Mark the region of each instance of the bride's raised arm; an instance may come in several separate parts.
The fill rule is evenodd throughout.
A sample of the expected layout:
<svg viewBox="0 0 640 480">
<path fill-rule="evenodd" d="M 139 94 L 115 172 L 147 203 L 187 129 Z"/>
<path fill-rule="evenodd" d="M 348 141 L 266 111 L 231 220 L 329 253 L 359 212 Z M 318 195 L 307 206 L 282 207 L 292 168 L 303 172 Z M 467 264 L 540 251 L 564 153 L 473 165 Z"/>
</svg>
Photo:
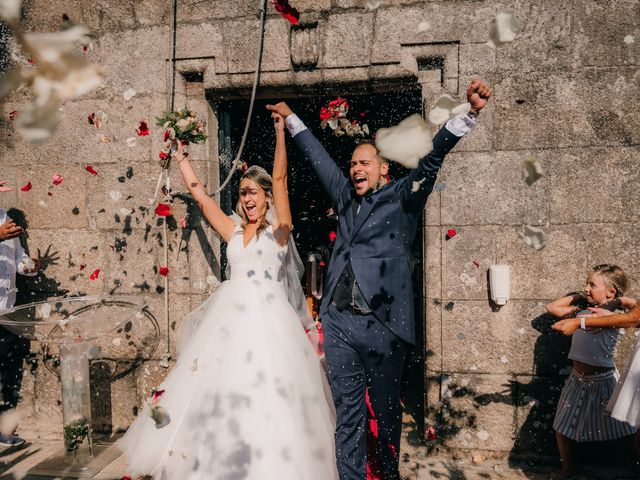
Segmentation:
<svg viewBox="0 0 640 480">
<path fill-rule="evenodd" d="M 223 239 L 228 242 L 233 234 L 235 224 L 233 220 L 225 214 L 219 206 L 207 193 L 202 183 L 193 169 L 184 150 L 182 142 L 179 142 L 179 146 L 174 156 L 175 160 L 177 161 L 185 183 L 189 191 L 194 198 L 204 216 Z"/>
<path fill-rule="evenodd" d="M 284 129 L 284 118 L 276 113 L 272 113 L 276 137 L 276 143 L 272 176 L 273 199 L 276 215 L 278 220 L 278 224 L 274 229 L 274 235 L 278 243 L 282 245 L 287 244 L 292 225 L 292 219 L 287 188 L 287 158 Z"/>
</svg>

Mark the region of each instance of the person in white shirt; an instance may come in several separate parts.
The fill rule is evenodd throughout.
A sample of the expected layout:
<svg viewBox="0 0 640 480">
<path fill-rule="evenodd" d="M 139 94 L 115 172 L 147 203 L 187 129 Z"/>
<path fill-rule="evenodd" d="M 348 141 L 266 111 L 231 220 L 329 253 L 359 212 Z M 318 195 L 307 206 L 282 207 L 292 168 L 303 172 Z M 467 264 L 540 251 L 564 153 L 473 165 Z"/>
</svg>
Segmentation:
<svg viewBox="0 0 640 480">
<path fill-rule="evenodd" d="M 0 209 L 0 311 L 13 307 L 16 297 L 16 274 L 27 275 L 36 275 L 40 267 L 38 259 L 30 259 L 20 244 L 19 237 L 25 233 L 22 227 L 18 226 L 9 218 L 4 210 Z M 29 351 L 29 341 L 14 334 L 0 326 L 0 414 L 15 407 L 18 402 L 23 370 L 22 366 L 24 358 Z M 15 435 L 4 435 L 0 433 L 0 445 L 16 447 L 24 443 L 23 439 Z M 5 186 L 5 182 L 0 181 L 0 192 L 11 190 Z"/>
</svg>

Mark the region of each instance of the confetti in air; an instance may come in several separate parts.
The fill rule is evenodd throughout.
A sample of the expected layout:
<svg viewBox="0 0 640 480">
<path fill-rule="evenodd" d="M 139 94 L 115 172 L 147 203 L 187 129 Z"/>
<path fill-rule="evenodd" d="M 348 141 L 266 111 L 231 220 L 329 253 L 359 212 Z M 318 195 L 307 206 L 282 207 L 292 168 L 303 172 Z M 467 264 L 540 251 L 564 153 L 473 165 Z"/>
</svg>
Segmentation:
<svg viewBox="0 0 640 480">
<path fill-rule="evenodd" d="M 538 159 L 532 157 L 523 161 L 522 168 L 522 177 L 525 182 L 530 186 L 543 176 L 543 172 L 540 163 Z"/>
<path fill-rule="evenodd" d="M 434 124 L 438 125 L 446 122 L 451 118 L 463 116 L 470 111 L 471 105 L 467 102 L 460 104 L 452 97 L 445 94 L 438 97 L 429 113 L 429 121 Z"/>
<path fill-rule="evenodd" d="M 499 13 L 492 21 L 489 35 L 491 39 L 487 42 L 489 46 L 496 48 L 515 40 L 518 35 L 522 30 L 511 13 Z"/>
<path fill-rule="evenodd" d="M 429 127 L 419 114 L 415 114 L 403 120 L 396 126 L 389 128 L 382 128 L 377 131 L 375 142 L 381 157 L 394 161 L 410 169 L 416 168 L 420 160 L 432 150 L 431 131 Z"/>
<path fill-rule="evenodd" d="M 537 251 L 543 249 L 547 244 L 543 229 L 527 225 L 525 225 L 519 233 L 519 237 L 523 240 L 526 245 L 532 248 Z"/>
</svg>

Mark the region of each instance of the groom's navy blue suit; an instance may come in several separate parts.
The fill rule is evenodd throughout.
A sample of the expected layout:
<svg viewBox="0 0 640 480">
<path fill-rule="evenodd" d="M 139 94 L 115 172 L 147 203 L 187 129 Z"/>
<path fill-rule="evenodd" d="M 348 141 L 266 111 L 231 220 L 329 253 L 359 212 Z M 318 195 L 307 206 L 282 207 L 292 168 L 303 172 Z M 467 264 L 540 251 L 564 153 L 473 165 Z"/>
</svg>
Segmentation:
<svg viewBox="0 0 640 480">
<path fill-rule="evenodd" d="M 325 334 L 325 352 L 337 415 L 336 444 L 337 462 L 341 480 L 362 480 L 366 478 L 366 422 L 365 388 L 369 387 L 370 400 L 378 421 L 379 438 L 378 455 L 386 480 L 399 479 L 398 460 L 401 426 L 400 384 L 403 366 L 408 347 L 415 343 L 413 296 L 411 281 L 411 249 L 421 215 L 445 156 L 456 144 L 460 138 L 443 127 L 433 139 L 433 149 L 408 176 L 385 185 L 358 198 L 353 185 L 309 130 L 304 130 L 294 135 L 295 144 L 311 162 L 323 186 L 337 207 L 339 218 L 337 236 L 329 266 L 320 313 Z M 341 278 L 349 261 L 354 277 L 371 311 L 364 314 L 349 308 L 340 310 L 332 301 L 336 285 Z"/>
</svg>

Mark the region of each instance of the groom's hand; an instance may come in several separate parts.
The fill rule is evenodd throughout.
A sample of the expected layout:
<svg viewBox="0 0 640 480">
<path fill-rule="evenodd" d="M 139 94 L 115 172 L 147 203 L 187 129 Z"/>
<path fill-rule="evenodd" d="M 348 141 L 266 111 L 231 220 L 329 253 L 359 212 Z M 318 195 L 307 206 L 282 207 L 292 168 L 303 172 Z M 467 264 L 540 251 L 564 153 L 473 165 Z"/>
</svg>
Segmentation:
<svg viewBox="0 0 640 480">
<path fill-rule="evenodd" d="M 269 111 L 274 112 L 285 118 L 292 114 L 293 114 L 293 112 L 289 106 L 284 102 L 280 102 L 274 105 L 267 104 L 266 107 Z"/>
<path fill-rule="evenodd" d="M 476 112 L 476 113 L 486 106 L 487 103 L 493 92 L 491 88 L 486 83 L 481 80 L 476 80 L 472 82 L 467 91 L 467 98 L 471 106 L 471 110 Z"/>
</svg>

